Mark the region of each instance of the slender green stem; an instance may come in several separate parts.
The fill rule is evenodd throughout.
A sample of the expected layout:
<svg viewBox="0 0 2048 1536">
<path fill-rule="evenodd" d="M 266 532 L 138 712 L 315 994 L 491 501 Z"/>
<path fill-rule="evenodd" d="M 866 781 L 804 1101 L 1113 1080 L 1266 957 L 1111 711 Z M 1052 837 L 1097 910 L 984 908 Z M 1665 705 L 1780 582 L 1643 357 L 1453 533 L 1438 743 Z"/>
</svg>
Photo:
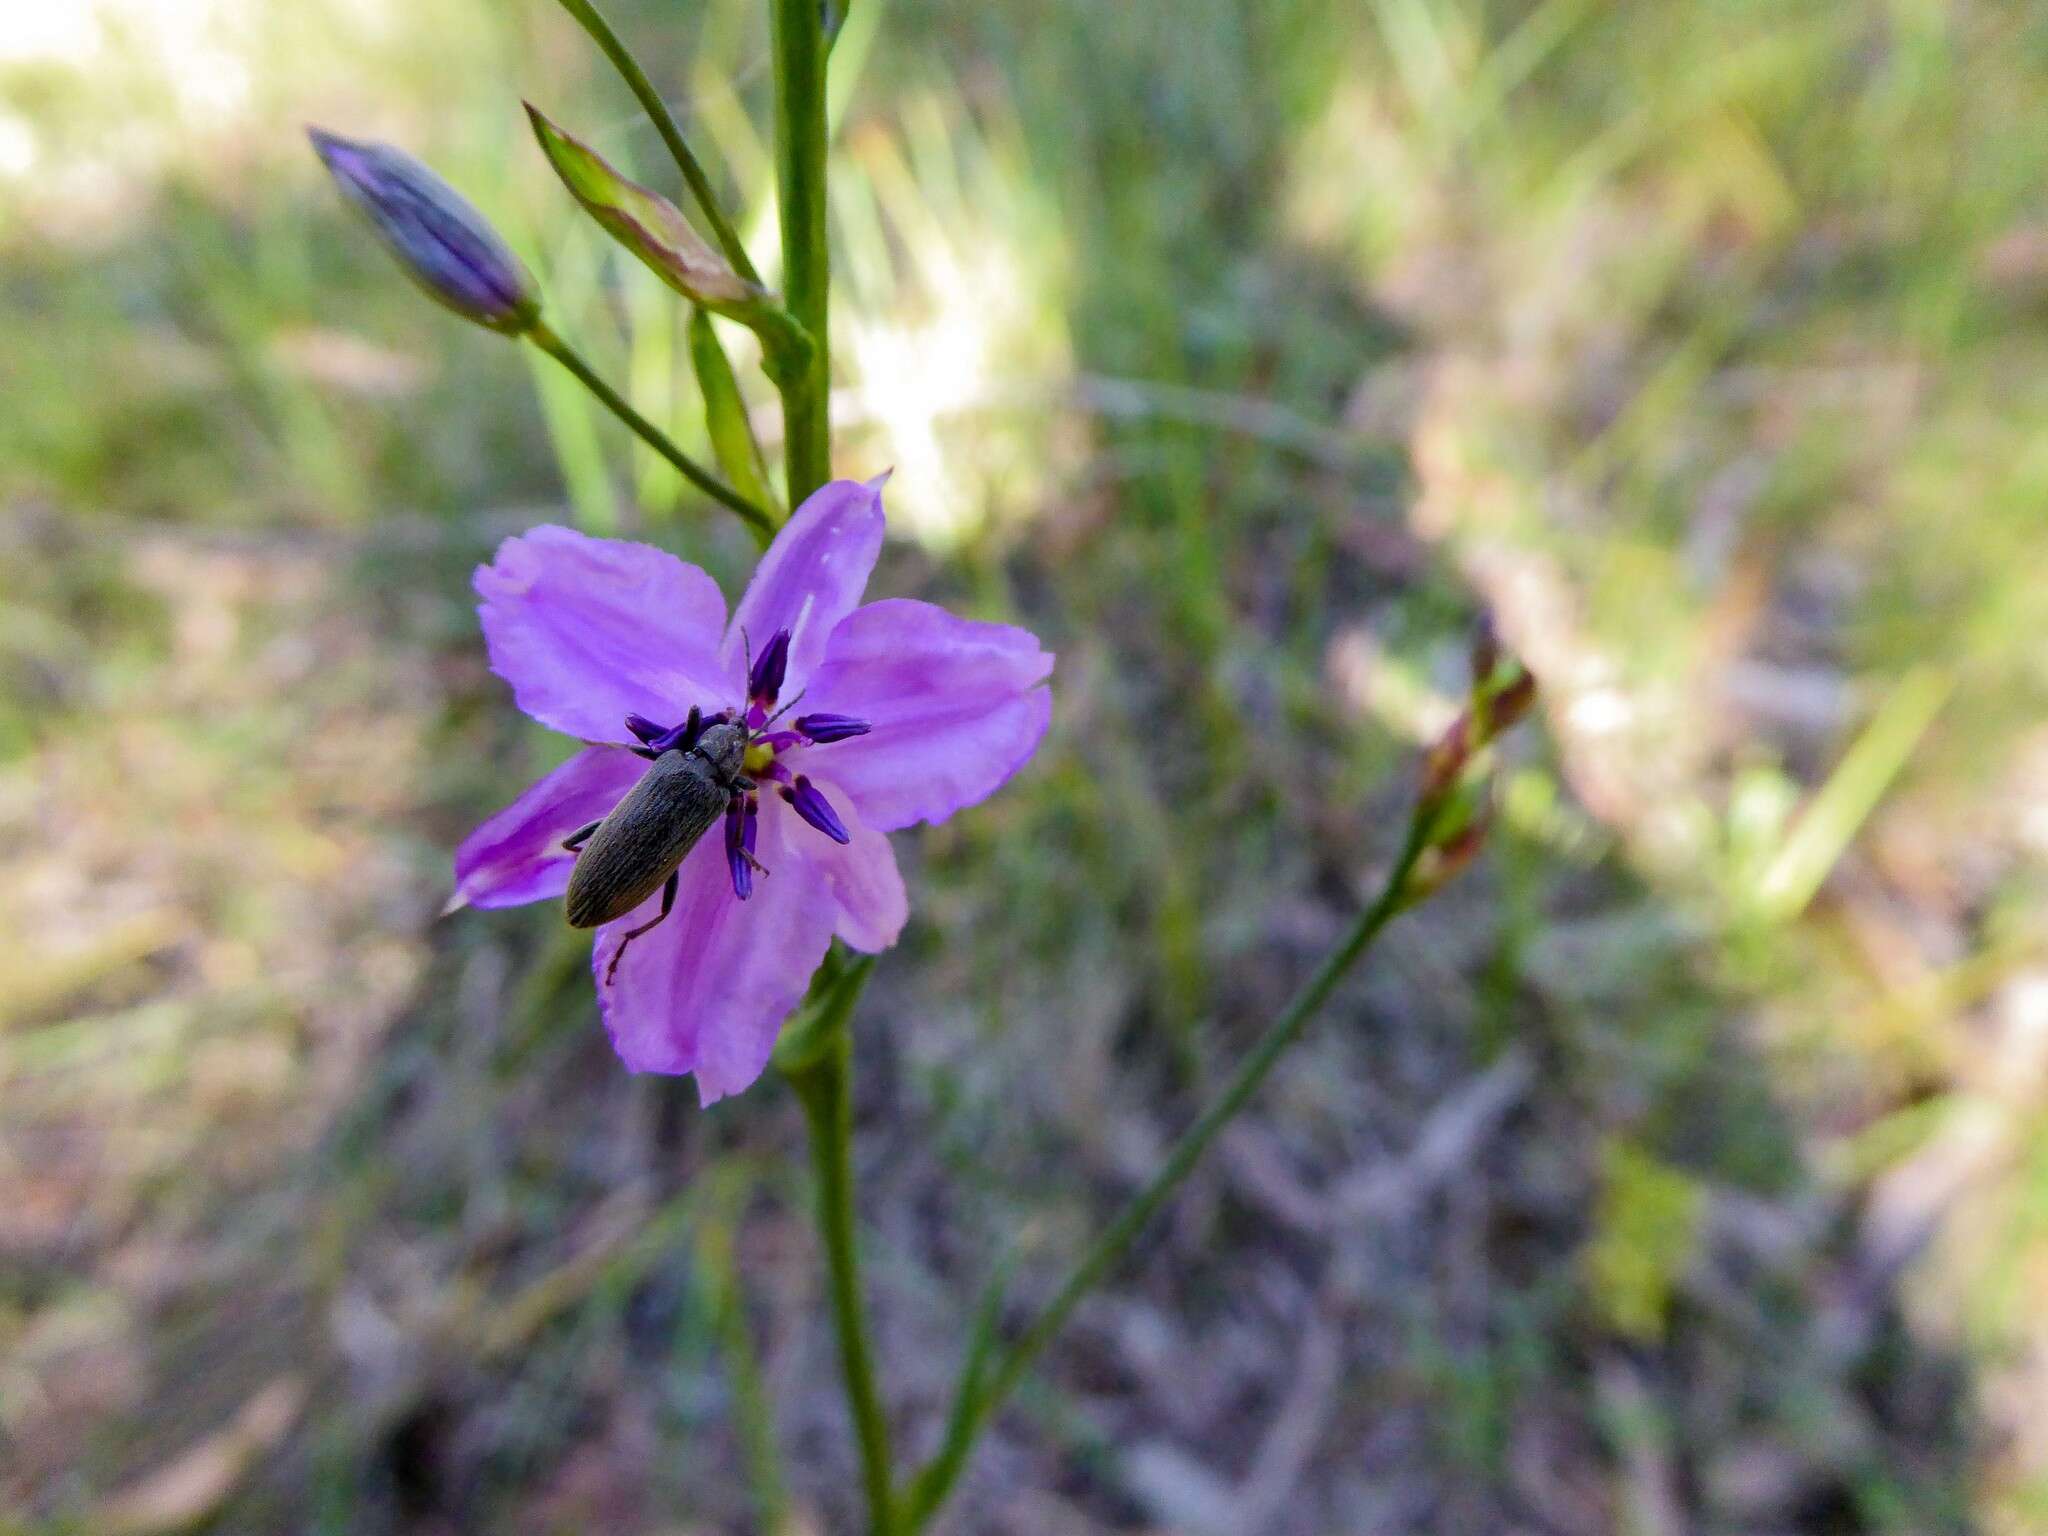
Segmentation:
<svg viewBox="0 0 2048 1536">
<path fill-rule="evenodd" d="M 682 451 L 595 372 L 580 354 L 543 322 L 538 322 L 523 335 L 577 378 L 606 407 L 676 469 L 690 483 L 743 518 L 764 544 L 772 537 L 776 524 L 767 512 L 733 490 Z"/>
<path fill-rule="evenodd" d="M 908 1490 L 904 1510 L 906 1530 L 916 1532 L 947 1497 L 981 1429 L 1060 1329 L 1081 1299 L 1103 1279 L 1150 1220 L 1186 1178 L 1214 1138 L 1238 1114 L 1338 984 L 1395 916 L 1410 903 L 1409 879 L 1429 842 L 1435 818 L 1419 814 L 1382 888 L 1336 948 L 1262 1036 L 1218 1098 L 1178 1140 L 1158 1172 L 1105 1229 L 1069 1273 L 1053 1299 L 992 1367 L 961 1384 L 966 1405 L 957 1404 L 945 1443 Z"/>
<path fill-rule="evenodd" d="M 672 156 L 728 262 L 741 277 L 758 286 L 761 281 L 735 229 L 720 206 L 702 166 L 688 146 L 672 114 L 633 55 L 590 0 L 558 0 L 564 9 L 580 24 L 609 59 L 642 106 Z"/>
<path fill-rule="evenodd" d="M 830 1044 L 804 1067 L 787 1075 L 804 1108 L 817 1187 L 817 1223 L 827 1256 L 831 1307 L 838 1335 L 845 1388 L 858 1439 L 871 1536 L 892 1536 L 896 1529 L 888 1431 L 879 1396 L 860 1289 L 851 1156 L 851 1036 L 842 1017 Z"/>
<path fill-rule="evenodd" d="M 808 368 L 799 376 L 779 381 L 784 407 L 789 503 L 793 509 L 830 477 L 828 300 L 829 292 L 826 186 L 827 127 L 825 77 L 826 51 L 820 0 L 772 0 L 772 20 L 775 73 L 778 198 L 787 307 L 815 345 Z"/>
<path fill-rule="evenodd" d="M 806 367 L 770 370 L 783 402 L 788 505 L 794 509 L 830 477 L 828 300 L 829 254 L 826 233 L 826 53 L 820 0 L 772 0 L 778 200 L 786 307 L 813 344 Z M 783 1044 L 784 1071 L 804 1106 L 818 1188 L 818 1225 L 827 1255 L 833 1316 L 839 1339 L 845 1390 L 859 1445 L 871 1536 L 896 1536 L 897 1524 L 889 1439 L 875 1378 L 859 1284 L 851 1156 L 851 1034 L 846 1020 L 867 972 L 863 966 L 850 969 L 827 957 L 827 989 L 811 1019 Z"/>
</svg>

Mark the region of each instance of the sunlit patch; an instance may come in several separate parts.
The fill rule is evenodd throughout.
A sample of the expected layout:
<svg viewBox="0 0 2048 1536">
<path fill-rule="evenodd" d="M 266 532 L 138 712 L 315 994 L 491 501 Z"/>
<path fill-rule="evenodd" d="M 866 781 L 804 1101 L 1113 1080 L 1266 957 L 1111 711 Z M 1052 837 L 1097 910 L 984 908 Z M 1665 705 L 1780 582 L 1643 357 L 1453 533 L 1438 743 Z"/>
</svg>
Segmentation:
<svg viewBox="0 0 2048 1536">
<path fill-rule="evenodd" d="M 15 177 L 26 175 L 35 168 L 39 151 L 38 141 L 33 125 L 24 118 L 11 114 L 0 114 L 0 176 Z"/>
<path fill-rule="evenodd" d="M 149 207 L 148 188 L 168 176 L 187 176 L 245 192 L 251 162 L 288 143 L 310 101 L 335 93 L 334 80 L 368 70 L 400 75 L 425 35 L 447 46 L 475 25 L 453 1 L 337 0 L 285 7 L 259 0 L 21 0 L 0 5 L 0 65 L 36 81 L 31 126 L 0 113 L 0 178 L 9 182 L 10 213 L 29 216 L 39 237 L 61 244 L 95 245 L 120 237 Z"/>
<path fill-rule="evenodd" d="M 956 98 L 906 102 L 901 131 L 867 131 L 849 147 L 864 174 L 842 179 L 841 195 L 863 205 L 845 224 L 847 245 L 836 351 L 856 380 L 840 420 L 870 433 L 865 458 L 897 469 L 891 485 L 892 527 L 934 550 L 950 549 L 992 524 L 1027 515 L 1042 504 L 1049 479 L 1044 412 L 1057 409 L 1072 370 L 1064 313 L 1063 249 L 1053 211 L 1027 171 L 1010 124 L 970 116 Z"/>
<path fill-rule="evenodd" d="M 1360 625 L 1343 629 L 1330 641 L 1325 666 L 1335 690 L 1359 713 L 1371 716 L 1409 741 L 1426 742 L 1440 735 L 1458 714 L 1459 702 L 1452 695 L 1432 685 L 1412 662 L 1390 655 L 1370 628 Z"/>
</svg>

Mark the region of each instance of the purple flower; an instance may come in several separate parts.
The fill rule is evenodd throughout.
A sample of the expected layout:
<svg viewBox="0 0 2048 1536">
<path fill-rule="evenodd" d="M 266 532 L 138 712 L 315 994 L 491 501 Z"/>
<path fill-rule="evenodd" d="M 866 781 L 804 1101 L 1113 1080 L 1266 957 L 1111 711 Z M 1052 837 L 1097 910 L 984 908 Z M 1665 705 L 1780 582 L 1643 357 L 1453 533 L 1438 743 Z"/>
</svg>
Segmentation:
<svg viewBox="0 0 2048 1536">
<path fill-rule="evenodd" d="M 744 767 L 758 790 L 735 796 L 725 821 L 685 856 L 673 913 L 626 948 L 611 986 L 602 983 L 626 931 L 654 918 L 660 897 L 599 929 L 593 960 L 604 1024 L 630 1070 L 695 1074 L 706 1104 L 748 1086 L 764 1070 L 778 1031 L 834 937 L 869 953 L 893 945 L 907 916 L 907 899 L 885 832 L 940 820 L 992 793 L 1033 754 L 1049 722 L 1051 657 L 1027 630 L 960 619 L 929 603 L 901 598 L 859 604 L 883 537 L 881 483 L 833 482 L 803 503 L 766 553 L 729 624 L 719 588 L 703 570 L 649 547 L 545 526 L 506 541 L 474 578 L 491 662 L 527 715 L 590 744 L 477 829 L 456 853 L 457 900 L 492 908 L 561 896 L 575 858 L 561 840 L 608 812 L 646 770 L 644 756 L 678 735 L 691 710 L 743 720 L 757 733 Z M 805 712 L 786 725 L 775 714 L 800 699 Z"/>
</svg>

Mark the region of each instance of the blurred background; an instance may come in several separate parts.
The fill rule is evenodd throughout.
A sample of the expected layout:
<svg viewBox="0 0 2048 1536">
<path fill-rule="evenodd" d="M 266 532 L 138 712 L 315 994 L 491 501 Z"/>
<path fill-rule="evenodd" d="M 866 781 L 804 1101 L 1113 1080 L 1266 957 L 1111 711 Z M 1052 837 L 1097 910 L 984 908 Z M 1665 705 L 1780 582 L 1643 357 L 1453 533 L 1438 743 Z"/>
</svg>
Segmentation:
<svg viewBox="0 0 2048 1536">
<path fill-rule="evenodd" d="M 1545 685 L 1481 864 L 1380 948 L 985 1442 L 945 1528 L 958 1533 L 1823 1533 L 2048 1531 L 2048 13 L 1984 0 L 1665 0 L 985 1 L 859 0 L 834 58 L 840 467 L 895 473 L 880 589 L 1031 625 L 1060 653 L 1053 735 L 1009 791 L 941 828 L 899 836 L 915 913 L 859 1016 L 862 1215 L 889 1396 L 906 1454 L 932 1447 L 974 1293 L 1004 1253 L 1023 1316 L 1340 930 L 1399 828 L 1417 743 L 1449 717 L 1472 619 L 1489 609 Z M 627 1077 L 597 1027 L 585 951 L 551 908 L 436 918 L 460 836 L 563 753 L 487 673 L 466 579 L 502 536 L 543 520 L 658 541 L 738 582 L 748 545 L 552 368 L 420 300 L 325 184 L 302 124 L 404 143 L 478 201 L 542 272 L 558 325 L 688 442 L 701 442 L 677 307 L 581 220 L 525 134 L 522 94 L 667 191 L 660 147 L 581 35 L 544 0 L 79 0 L 0 8 L 0 1520 L 17 1532 L 815 1532 L 848 1529 L 856 1480 L 806 1217 L 797 1106 L 773 1081 L 705 1115 L 688 1084 Z M 764 5 L 611 6 L 771 256 Z"/>
</svg>

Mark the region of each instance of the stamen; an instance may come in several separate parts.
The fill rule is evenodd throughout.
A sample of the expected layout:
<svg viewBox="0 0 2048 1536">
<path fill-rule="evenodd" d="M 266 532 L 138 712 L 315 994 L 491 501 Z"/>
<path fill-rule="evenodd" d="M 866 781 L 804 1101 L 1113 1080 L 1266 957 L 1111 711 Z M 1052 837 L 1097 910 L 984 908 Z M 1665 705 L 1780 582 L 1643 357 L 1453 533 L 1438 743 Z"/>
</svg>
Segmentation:
<svg viewBox="0 0 2048 1536">
<path fill-rule="evenodd" d="M 736 897 L 744 902 L 752 893 L 754 872 L 759 866 L 753 854 L 758 830 L 758 798 L 752 795 L 744 797 L 734 796 L 727 807 L 725 831 L 726 849 L 730 878 Z"/>
<path fill-rule="evenodd" d="M 798 717 L 794 722 L 795 729 L 815 744 L 828 744 L 867 734 L 872 728 L 871 722 L 856 717 L 830 713 L 815 713 Z"/>
<path fill-rule="evenodd" d="M 643 748 L 632 749 L 641 756 L 652 758 L 671 750 L 689 750 L 701 735 L 706 722 L 699 708 L 693 705 L 685 722 L 675 726 L 664 727 L 638 714 L 629 714 L 625 721 L 628 730 L 644 744 Z M 710 718 L 714 722 L 725 717 L 722 712 Z"/>
<path fill-rule="evenodd" d="M 784 786 L 779 791 L 783 799 L 793 807 L 799 816 L 815 828 L 840 844 L 850 844 L 850 835 L 828 801 L 806 776 L 798 775 L 792 786 Z"/>
<path fill-rule="evenodd" d="M 757 704 L 773 705 L 786 676 L 791 633 L 785 628 L 778 630 L 752 665 L 748 689 L 749 699 Z"/>
</svg>

